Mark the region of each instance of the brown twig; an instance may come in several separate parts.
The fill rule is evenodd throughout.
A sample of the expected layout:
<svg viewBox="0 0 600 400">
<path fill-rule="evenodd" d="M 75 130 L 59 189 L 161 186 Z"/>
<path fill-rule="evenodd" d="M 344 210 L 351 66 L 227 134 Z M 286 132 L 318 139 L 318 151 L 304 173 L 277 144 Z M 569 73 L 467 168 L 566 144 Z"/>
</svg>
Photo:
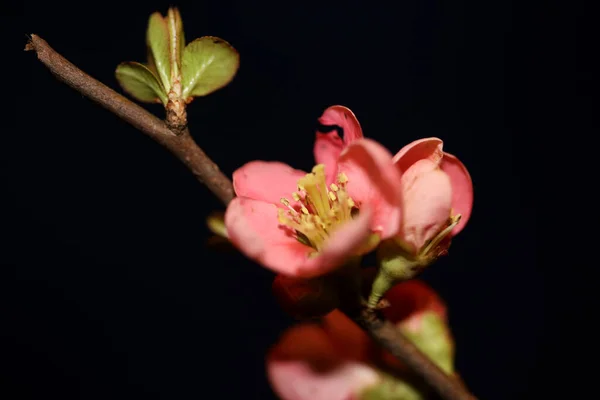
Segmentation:
<svg viewBox="0 0 600 400">
<path fill-rule="evenodd" d="M 451 400 L 477 400 L 474 396 L 470 394 L 462 382 L 455 378 L 449 376 L 434 363 L 430 360 L 405 336 L 395 328 L 393 324 L 377 317 L 374 311 L 367 309 L 363 309 L 360 313 L 352 314 L 347 314 L 352 320 L 368 332 L 369 336 L 405 364 L 420 377 L 440 395 L 442 399 Z"/>
<path fill-rule="evenodd" d="M 227 178 L 195 142 L 187 129 L 179 136 L 169 129 L 165 123 L 136 104 L 80 70 L 50 47 L 46 41 L 36 35 L 31 35 L 30 41 L 24 50 L 35 50 L 40 61 L 59 79 L 92 100 L 114 113 L 140 130 L 168 149 L 190 169 L 200 182 L 204 183 L 226 206 L 234 196 L 231 180 Z M 389 322 L 379 319 L 371 312 L 364 309 L 359 312 L 352 312 L 348 315 L 378 343 L 423 378 L 444 400 L 471 400 L 475 399 L 457 380 L 447 375 L 440 369 Z"/>
<path fill-rule="evenodd" d="M 164 122 L 144 109 L 82 71 L 51 48 L 46 41 L 33 33 L 25 49 L 35 51 L 39 59 L 57 78 L 137 128 L 165 147 L 188 167 L 200 182 L 204 184 L 226 205 L 234 196 L 233 189 L 229 180 L 219 169 L 216 165 L 194 141 L 186 128 L 181 134 L 171 130 Z"/>
</svg>

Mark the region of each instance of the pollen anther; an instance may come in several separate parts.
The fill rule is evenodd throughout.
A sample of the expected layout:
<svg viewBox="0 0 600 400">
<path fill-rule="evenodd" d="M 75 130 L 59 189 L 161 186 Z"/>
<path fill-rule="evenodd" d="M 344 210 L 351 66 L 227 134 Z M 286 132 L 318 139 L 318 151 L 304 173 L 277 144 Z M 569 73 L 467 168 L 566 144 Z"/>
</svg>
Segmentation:
<svg viewBox="0 0 600 400">
<path fill-rule="evenodd" d="M 339 174 L 336 178 L 337 183 L 331 183 L 328 189 L 323 164 L 318 164 L 313 168 L 312 172 L 299 179 L 297 183 L 298 191 L 291 194 L 292 198 L 297 204 L 293 204 L 287 199 L 282 197 L 281 202 L 286 209 L 279 209 L 279 222 L 293 230 L 301 243 L 308 244 L 317 251 L 321 250 L 327 238 L 341 225 L 351 220 L 353 209 L 358 207 L 347 192 L 346 187 L 349 178 L 343 173 Z"/>
</svg>

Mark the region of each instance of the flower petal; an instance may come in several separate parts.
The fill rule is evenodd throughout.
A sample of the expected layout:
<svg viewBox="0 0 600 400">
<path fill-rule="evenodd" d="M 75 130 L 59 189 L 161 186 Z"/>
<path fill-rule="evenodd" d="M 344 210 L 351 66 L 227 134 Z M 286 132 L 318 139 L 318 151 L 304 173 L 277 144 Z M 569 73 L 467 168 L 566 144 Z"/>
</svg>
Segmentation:
<svg viewBox="0 0 600 400">
<path fill-rule="evenodd" d="M 348 176 L 347 189 L 349 194 L 358 205 L 362 212 L 361 207 L 367 206 L 373 209 L 373 219 L 372 230 L 380 232 L 382 239 L 393 236 L 399 231 L 401 212 L 401 176 L 397 168 L 393 165 L 391 153 L 375 141 L 368 139 L 362 139 L 353 142 L 343 151 L 338 162 L 338 173 L 344 173 Z"/>
<path fill-rule="evenodd" d="M 424 282 L 420 280 L 409 280 L 396 285 L 386 293 L 385 297 L 390 306 L 381 310 L 386 319 L 396 324 L 410 339 L 419 349 L 447 373 L 452 373 L 454 366 L 454 342 L 448 324 L 446 308 L 445 304 L 435 291 Z M 405 367 L 386 352 L 382 352 L 381 356 L 384 363 L 391 367 Z"/>
<path fill-rule="evenodd" d="M 284 274 L 293 275 L 298 264 L 306 261 L 311 248 L 300 243 L 279 225 L 277 217 L 277 208 L 274 204 L 243 197 L 236 197 L 229 204 L 225 214 L 225 222 L 228 236 L 234 245 L 250 258 L 273 270 Z"/>
<path fill-rule="evenodd" d="M 418 279 L 414 279 L 400 283 L 396 285 L 386 293 L 385 298 L 390 302 L 390 307 L 384 308 L 382 312 L 387 319 L 394 323 L 404 323 L 410 325 L 416 321 L 415 317 L 430 311 L 434 312 L 445 321 L 447 318 L 446 307 L 444 303 L 435 291 L 423 281 Z"/>
<path fill-rule="evenodd" d="M 393 161 L 402 173 L 406 172 L 413 164 L 422 159 L 428 159 L 438 165 L 443 156 L 443 142 L 440 138 L 431 137 L 417 140 L 405 146 L 393 157 Z"/>
<path fill-rule="evenodd" d="M 355 255 L 356 249 L 360 248 L 369 237 L 371 232 L 370 227 L 372 225 L 373 211 L 366 206 L 355 219 L 342 225 L 339 229 L 332 233 L 325 243 L 323 249 L 319 252 L 317 256 L 307 259 L 303 264 L 298 264 L 293 268 L 292 275 L 306 278 L 310 278 L 326 274 L 334 270 L 345 262 L 350 257 Z"/>
<path fill-rule="evenodd" d="M 401 237 L 402 241 L 410 246 L 414 252 L 418 252 L 426 242 L 434 237 L 447 223 L 450 216 L 452 201 L 452 189 L 449 177 L 437 167 L 435 163 L 427 159 L 422 159 L 411 166 L 402 177 L 403 205 L 402 211 L 403 215 Z"/>
<path fill-rule="evenodd" d="M 332 342 L 324 330 L 315 325 L 300 325 L 288 330 L 268 354 L 267 359 L 267 375 L 273 389 L 278 396 L 284 400 L 348 400 L 365 388 L 376 383 L 379 378 L 377 373 L 371 368 L 365 365 L 354 362 L 344 360 L 335 350 Z"/>
<path fill-rule="evenodd" d="M 343 106 L 338 105 L 327 108 L 319 119 L 320 124 L 327 126 L 335 126 L 340 127 L 343 131 L 343 139 L 340 138 L 336 130 L 326 133 L 317 131 L 316 135 L 316 139 L 314 147 L 314 154 L 317 164 L 324 164 L 328 184 L 334 180 L 337 169 L 337 160 L 344 147 L 354 141 L 363 137 L 362 129 L 357 119 L 350 109 Z"/>
<path fill-rule="evenodd" d="M 453 214 L 461 214 L 461 220 L 452 231 L 452 236 L 457 235 L 464 227 L 471 216 L 473 204 L 473 184 L 469 172 L 461 161 L 453 155 L 448 153 L 444 153 L 444 157 L 440 165 L 441 169 L 449 176 L 452 188 L 452 204 Z"/>
<path fill-rule="evenodd" d="M 280 206 L 280 199 L 284 197 L 291 201 L 291 193 L 297 190 L 297 181 L 307 174 L 303 171 L 294 169 L 288 165 L 280 162 L 252 161 L 242 166 L 233 173 L 233 186 L 238 197 L 245 197 L 270 203 Z"/>
<path fill-rule="evenodd" d="M 327 133 L 323 133 L 317 132 L 314 148 L 314 153 L 316 164 L 325 164 L 325 172 L 327 184 L 329 184 L 333 182 L 335 178 L 335 174 L 337 170 L 337 161 L 341 152 L 345 146 L 342 140 L 338 135 L 336 131 L 334 131 Z"/>
<path fill-rule="evenodd" d="M 306 278 L 313 278 L 329 272 L 342 265 L 369 236 L 372 213 L 367 209 L 359 214 L 357 218 L 343 225 L 328 238 L 323 249 L 315 256 L 309 256 L 314 252 L 312 248 L 301 243 L 289 234 L 288 230 L 279 224 L 277 216 L 277 206 L 258 200 L 241 197 L 236 197 L 230 203 L 225 214 L 225 222 L 228 236 L 233 244 L 247 256 L 268 268 L 285 275 Z"/>
<path fill-rule="evenodd" d="M 319 119 L 320 124 L 327 126 L 337 126 L 343 129 L 343 135 L 344 143 L 347 145 L 356 140 L 363 138 L 363 134 L 362 129 L 354 113 L 347 107 L 339 105 L 328 107 Z"/>
<path fill-rule="evenodd" d="M 364 331 L 339 310 L 333 310 L 322 319 L 322 328 L 326 331 L 338 353 L 346 359 L 358 361 L 368 362 L 372 352 L 373 343 Z"/>
</svg>

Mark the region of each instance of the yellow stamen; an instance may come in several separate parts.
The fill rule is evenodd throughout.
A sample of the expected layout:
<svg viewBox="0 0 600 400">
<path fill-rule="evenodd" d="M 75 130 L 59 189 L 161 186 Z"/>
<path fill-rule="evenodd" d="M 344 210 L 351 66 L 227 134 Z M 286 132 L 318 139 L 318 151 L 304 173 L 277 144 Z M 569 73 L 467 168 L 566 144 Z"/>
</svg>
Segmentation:
<svg viewBox="0 0 600 400">
<path fill-rule="evenodd" d="M 337 183 L 332 183 L 327 188 L 324 165 L 318 163 L 311 172 L 298 180 L 298 192 L 292 192 L 292 197 L 298 204 L 294 206 L 285 198 L 281 199 L 281 203 L 288 209 L 279 209 L 279 222 L 294 230 L 297 238 L 302 243 L 307 244 L 317 251 L 321 250 L 327 238 L 341 225 L 351 220 L 353 208 L 356 208 L 356 204 L 346 191 L 347 176 L 343 173 L 337 176 Z"/>
</svg>

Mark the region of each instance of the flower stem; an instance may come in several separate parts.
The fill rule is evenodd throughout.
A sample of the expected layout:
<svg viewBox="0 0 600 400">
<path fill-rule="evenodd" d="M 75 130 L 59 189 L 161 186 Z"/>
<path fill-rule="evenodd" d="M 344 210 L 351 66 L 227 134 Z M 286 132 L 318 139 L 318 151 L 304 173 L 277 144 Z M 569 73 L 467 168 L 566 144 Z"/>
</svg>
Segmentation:
<svg viewBox="0 0 600 400">
<path fill-rule="evenodd" d="M 367 304 L 368 308 L 375 310 L 379 301 L 393 285 L 393 282 L 391 278 L 387 276 L 383 270 L 379 268 L 375 279 L 372 285 L 372 288 L 368 300 Z"/>
</svg>

